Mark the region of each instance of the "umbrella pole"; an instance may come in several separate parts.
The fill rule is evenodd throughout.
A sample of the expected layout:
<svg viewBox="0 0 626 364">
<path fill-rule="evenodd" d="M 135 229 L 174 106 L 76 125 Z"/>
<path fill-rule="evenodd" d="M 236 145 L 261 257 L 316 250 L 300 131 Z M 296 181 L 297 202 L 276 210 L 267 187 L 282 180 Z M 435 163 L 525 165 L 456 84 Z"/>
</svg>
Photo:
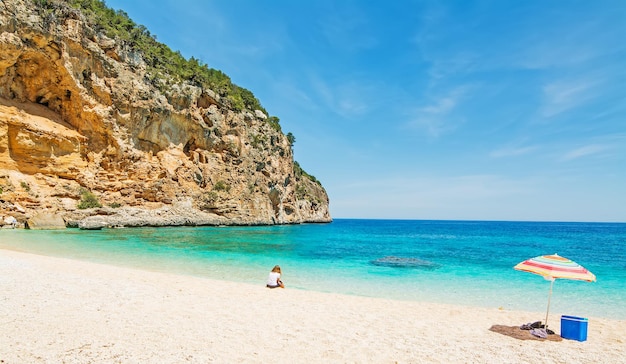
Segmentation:
<svg viewBox="0 0 626 364">
<path fill-rule="evenodd" d="M 551 280 L 550 291 L 549 289 L 548 303 L 546 315 L 545 324 L 545 329 L 547 332 L 548 326 L 548 315 L 550 307 L 550 303 L 552 292 L 554 281 L 556 279 L 552 278 Z"/>
</svg>

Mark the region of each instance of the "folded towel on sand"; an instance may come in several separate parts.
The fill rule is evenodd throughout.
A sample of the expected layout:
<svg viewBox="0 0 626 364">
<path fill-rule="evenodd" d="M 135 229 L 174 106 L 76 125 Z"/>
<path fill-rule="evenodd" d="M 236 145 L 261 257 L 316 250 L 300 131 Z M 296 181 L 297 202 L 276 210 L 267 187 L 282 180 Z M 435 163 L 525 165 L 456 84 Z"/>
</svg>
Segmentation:
<svg viewBox="0 0 626 364">
<path fill-rule="evenodd" d="M 546 329 L 541 328 L 531 329 L 530 333 L 534 336 L 544 339 L 548 337 L 548 333 L 547 333 Z"/>
</svg>

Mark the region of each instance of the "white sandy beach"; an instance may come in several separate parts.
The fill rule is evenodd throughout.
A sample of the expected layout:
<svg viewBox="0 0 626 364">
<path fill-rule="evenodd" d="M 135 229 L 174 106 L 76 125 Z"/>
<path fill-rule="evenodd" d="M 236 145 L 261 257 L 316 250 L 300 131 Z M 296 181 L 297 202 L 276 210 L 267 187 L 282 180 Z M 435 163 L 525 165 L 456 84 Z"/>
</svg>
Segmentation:
<svg viewBox="0 0 626 364">
<path fill-rule="evenodd" d="M 584 342 L 569 340 L 556 341 L 522 340 L 489 330 L 493 325 L 514 326 L 544 318 L 542 312 L 524 312 L 460 306 L 400 301 L 330 294 L 290 289 L 267 289 L 261 281 L 258 286 L 137 270 L 64 259 L 0 250 L 0 363 L 7 363 L 288 363 L 596 363 L 626 363 L 626 321 L 589 318 L 588 340 Z M 552 330 L 560 333 L 560 315 L 550 316 Z"/>
</svg>

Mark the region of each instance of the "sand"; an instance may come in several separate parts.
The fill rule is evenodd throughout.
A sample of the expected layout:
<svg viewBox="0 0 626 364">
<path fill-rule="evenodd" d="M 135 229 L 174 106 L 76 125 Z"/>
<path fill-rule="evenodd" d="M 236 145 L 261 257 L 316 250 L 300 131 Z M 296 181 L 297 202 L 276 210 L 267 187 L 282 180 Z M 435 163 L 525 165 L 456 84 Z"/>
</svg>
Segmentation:
<svg viewBox="0 0 626 364">
<path fill-rule="evenodd" d="M 364 363 L 626 363 L 626 321 L 589 317 L 588 341 L 562 340 L 522 340 L 513 326 L 542 319 L 545 313 L 512 311 L 475 307 L 401 301 L 314 292 L 294 289 L 266 289 L 263 284 L 253 285 L 130 269 L 79 261 L 0 250 L 0 363 Z M 551 328 L 560 334 L 560 314 L 550 315 Z"/>
</svg>

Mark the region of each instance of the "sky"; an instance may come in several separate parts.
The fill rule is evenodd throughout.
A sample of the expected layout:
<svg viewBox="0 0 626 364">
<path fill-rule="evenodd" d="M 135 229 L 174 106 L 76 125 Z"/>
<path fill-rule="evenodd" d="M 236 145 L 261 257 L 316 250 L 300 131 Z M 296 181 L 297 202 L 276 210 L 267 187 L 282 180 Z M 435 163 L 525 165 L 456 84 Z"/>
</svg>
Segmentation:
<svg viewBox="0 0 626 364">
<path fill-rule="evenodd" d="M 429 0 L 368 1 L 364 0 L 226 0 L 106 0 L 107 6 L 125 11 L 136 23 L 144 25 L 159 40 L 188 58 L 194 57 L 228 75 L 234 83 L 253 92 L 270 115 L 279 117 L 283 132 L 295 135 L 294 157 L 304 169 L 320 181 L 328 193 L 332 218 L 626 222 L 626 0 L 433 1 Z"/>
</svg>

